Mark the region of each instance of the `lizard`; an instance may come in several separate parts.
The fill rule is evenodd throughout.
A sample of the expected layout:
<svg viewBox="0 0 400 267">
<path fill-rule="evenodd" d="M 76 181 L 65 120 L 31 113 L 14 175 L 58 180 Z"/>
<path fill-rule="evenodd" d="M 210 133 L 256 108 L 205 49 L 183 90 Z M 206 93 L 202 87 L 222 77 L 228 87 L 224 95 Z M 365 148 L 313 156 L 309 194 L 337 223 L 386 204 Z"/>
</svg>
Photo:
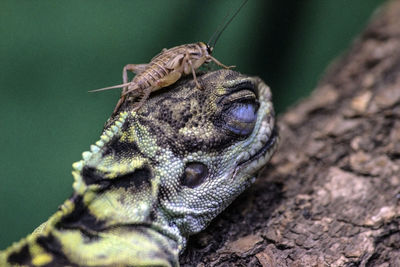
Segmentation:
<svg viewBox="0 0 400 267">
<path fill-rule="evenodd" d="M 266 164 L 276 149 L 279 140 L 275 122 L 275 118 L 270 89 L 260 78 L 247 76 L 231 70 L 222 70 L 199 74 L 198 81 L 204 89 L 195 91 L 196 84 L 193 79 L 185 78 L 162 91 L 154 93 L 140 110 L 133 111 L 134 102 L 127 97 L 117 113 L 109 118 L 98 141 L 82 154 L 82 159 L 72 164 L 74 181 L 72 196 L 64 202 L 52 216 L 25 238 L 0 252 L 0 266 L 179 266 L 179 255 L 184 251 L 189 236 L 202 230 L 242 192 L 255 181 L 257 172 Z"/>
</svg>

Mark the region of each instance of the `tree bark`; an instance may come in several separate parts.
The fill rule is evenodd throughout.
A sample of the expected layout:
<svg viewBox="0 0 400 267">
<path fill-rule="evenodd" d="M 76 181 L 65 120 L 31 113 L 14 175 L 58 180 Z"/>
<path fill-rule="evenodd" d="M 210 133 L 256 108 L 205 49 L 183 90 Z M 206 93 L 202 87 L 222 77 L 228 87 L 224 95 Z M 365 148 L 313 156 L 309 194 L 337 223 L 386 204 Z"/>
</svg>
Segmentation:
<svg viewBox="0 0 400 267">
<path fill-rule="evenodd" d="M 387 3 L 375 16 L 364 32 L 357 39 L 350 50 L 332 65 L 312 95 L 291 109 L 278 119 L 281 137 L 281 143 L 277 153 L 254 185 L 248 190 L 224 212 L 203 232 L 191 238 L 187 249 L 181 258 L 181 265 L 187 266 L 400 266 L 400 51 L 400 0 L 395 0 Z"/>
</svg>

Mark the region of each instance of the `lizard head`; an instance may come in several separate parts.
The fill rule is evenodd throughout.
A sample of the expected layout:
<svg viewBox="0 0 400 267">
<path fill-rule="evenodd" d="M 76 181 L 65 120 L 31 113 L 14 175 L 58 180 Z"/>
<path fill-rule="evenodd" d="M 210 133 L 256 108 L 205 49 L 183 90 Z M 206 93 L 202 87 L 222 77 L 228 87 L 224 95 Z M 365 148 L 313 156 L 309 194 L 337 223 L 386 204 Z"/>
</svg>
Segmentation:
<svg viewBox="0 0 400 267">
<path fill-rule="evenodd" d="M 197 89 L 192 79 L 184 79 L 170 87 L 157 91 L 138 112 L 131 111 L 133 106 L 129 99 L 121 107 L 122 112 L 109 119 L 100 140 L 93 145 L 90 152 L 83 152 L 83 160 L 74 164 L 75 193 L 85 204 L 90 213 L 103 228 L 119 225 L 147 225 L 185 245 L 186 236 L 200 231 L 247 187 L 254 181 L 257 171 L 264 166 L 274 152 L 277 141 L 273 109 L 270 90 L 259 78 L 249 77 L 230 70 L 220 70 L 204 74 L 197 77 L 203 89 Z"/>
</svg>

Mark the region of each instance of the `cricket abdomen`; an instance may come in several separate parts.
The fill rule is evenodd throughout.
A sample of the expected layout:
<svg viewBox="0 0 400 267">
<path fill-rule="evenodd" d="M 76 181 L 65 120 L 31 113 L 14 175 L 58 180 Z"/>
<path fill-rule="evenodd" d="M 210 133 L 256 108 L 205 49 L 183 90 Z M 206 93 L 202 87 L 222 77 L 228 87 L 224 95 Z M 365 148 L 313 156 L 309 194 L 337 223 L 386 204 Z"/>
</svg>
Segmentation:
<svg viewBox="0 0 400 267">
<path fill-rule="evenodd" d="M 151 87 L 151 91 L 161 88 L 157 86 L 157 82 L 161 79 L 168 75 L 172 71 L 164 66 L 171 60 L 170 57 L 166 57 L 162 55 L 161 57 L 156 57 L 153 61 L 149 63 L 147 68 L 143 72 L 136 75 L 132 81 L 132 86 L 128 87 L 128 91 L 129 90 L 134 87 L 138 87 L 140 90 L 144 90 Z"/>
</svg>

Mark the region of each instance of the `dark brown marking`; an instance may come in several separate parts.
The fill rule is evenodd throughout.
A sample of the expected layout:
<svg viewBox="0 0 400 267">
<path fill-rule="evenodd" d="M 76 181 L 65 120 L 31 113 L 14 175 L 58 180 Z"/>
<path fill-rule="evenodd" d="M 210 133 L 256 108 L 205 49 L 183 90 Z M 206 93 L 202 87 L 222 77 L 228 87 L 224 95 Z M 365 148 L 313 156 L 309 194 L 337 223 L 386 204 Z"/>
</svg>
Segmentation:
<svg viewBox="0 0 400 267">
<path fill-rule="evenodd" d="M 151 181 L 152 175 L 149 167 L 145 165 L 142 169 L 137 169 L 133 172 L 118 177 L 111 180 L 112 182 L 110 186 L 112 188 L 123 188 L 127 189 L 132 188 L 139 188 L 143 186 L 151 187 Z"/>
<path fill-rule="evenodd" d="M 53 256 L 53 260 L 49 263 L 42 266 L 48 267 L 69 266 L 78 267 L 78 265 L 70 262 L 70 261 L 67 257 L 63 252 L 61 243 L 51 234 L 47 235 L 49 236 L 41 236 L 37 238 L 37 244 L 39 245 L 45 250 Z"/>
<path fill-rule="evenodd" d="M 69 214 L 63 217 L 55 226 L 58 229 L 66 228 L 67 229 L 76 229 L 90 231 L 99 231 L 103 229 L 106 223 L 105 221 L 99 219 L 90 213 L 90 212 L 86 206 L 83 202 L 82 196 L 78 196 L 74 198 L 75 209 Z"/>
<path fill-rule="evenodd" d="M 29 265 L 31 261 L 32 258 L 30 253 L 28 245 L 25 244 L 19 251 L 15 252 L 12 253 L 8 256 L 7 261 L 13 264 L 25 265 Z"/>
<path fill-rule="evenodd" d="M 83 179 L 86 185 L 98 184 L 99 183 L 103 180 L 104 180 L 104 176 L 94 168 L 92 167 L 85 166 L 82 170 L 81 173 Z"/>
<path fill-rule="evenodd" d="M 105 177 L 105 175 L 100 172 L 95 168 L 85 166 L 82 171 L 83 179 L 87 185 L 96 184 L 100 185 L 102 191 L 108 190 L 111 188 L 126 188 L 126 189 L 134 187 L 137 188 L 141 187 L 144 183 L 150 187 L 152 175 L 149 166 L 144 166 L 143 168 L 137 169 L 131 172 L 124 174 L 112 179 Z"/>
</svg>

